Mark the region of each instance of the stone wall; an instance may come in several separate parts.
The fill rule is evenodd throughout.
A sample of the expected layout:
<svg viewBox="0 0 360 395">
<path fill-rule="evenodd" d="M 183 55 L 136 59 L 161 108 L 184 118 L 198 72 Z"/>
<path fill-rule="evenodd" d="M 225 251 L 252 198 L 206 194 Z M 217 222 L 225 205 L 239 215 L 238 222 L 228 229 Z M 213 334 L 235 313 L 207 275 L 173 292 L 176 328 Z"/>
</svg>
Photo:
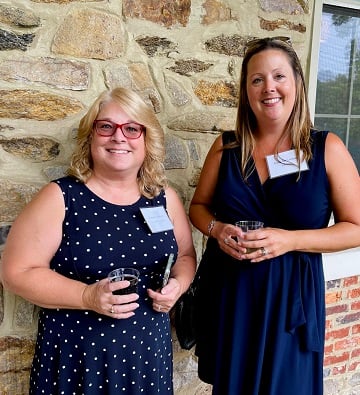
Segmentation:
<svg viewBox="0 0 360 395">
<path fill-rule="evenodd" d="M 239 73 L 246 42 L 252 38 L 273 35 L 290 35 L 306 72 L 308 65 L 314 0 L 89 0 L 3 0 L 0 6 L 0 247 L 4 245 L 9 227 L 19 211 L 39 188 L 50 180 L 63 175 L 73 148 L 73 140 L 79 120 L 89 106 L 102 90 L 116 86 L 129 87 L 139 92 L 153 108 L 166 132 L 166 157 L 165 164 L 170 182 L 177 190 L 187 208 L 193 193 L 204 158 L 211 143 L 221 130 L 234 128 Z M 20 298 L 2 291 L 0 284 L 0 394 L 26 395 L 28 374 L 32 355 L 38 309 Z M 175 389 L 177 395 L 210 394 L 210 388 L 196 379 L 196 360 L 193 353 L 180 350 L 174 335 L 175 367 Z M 204 241 L 199 232 L 193 231 L 196 247 L 200 257 Z M 328 393 L 336 386 L 335 371 L 329 371 L 332 385 Z"/>
</svg>

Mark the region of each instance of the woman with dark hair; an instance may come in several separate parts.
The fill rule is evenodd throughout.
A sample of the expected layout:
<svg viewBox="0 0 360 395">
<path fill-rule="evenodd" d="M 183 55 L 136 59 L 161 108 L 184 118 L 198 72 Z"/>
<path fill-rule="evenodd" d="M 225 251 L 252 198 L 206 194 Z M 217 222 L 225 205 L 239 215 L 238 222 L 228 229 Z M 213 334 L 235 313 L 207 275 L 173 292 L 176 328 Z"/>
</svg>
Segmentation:
<svg viewBox="0 0 360 395">
<path fill-rule="evenodd" d="M 101 94 L 81 120 L 77 138 L 77 147 L 72 158 L 69 175 L 46 185 L 15 220 L 8 237 L 3 255 L 2 278 L 5 287 L 42 308 L 40 312 L 38 333 L 30 380 L 30 394 L 134 394 L 173 394 L 171 330 L 168 313 L 179 297 L 186 291 L 194 276 L 196 261 L 189 222 L 182 204 L 175 191 L 167 185 L 164 167 L 164 133 L 154 113 L 135 92 L 120 87 Z M 131 284 L 127 279 L 111 283 L 108 273 L 118 267 L 136 269 L 139 273 L 138 289 L 120 295 L 115 292 L 126 288 Z M 165 267 L 174 255 L 174 261 L 168 282 L 163 282 Z"/>
<path fill-rule="evenodd" d="M 321 395 L 323 391 L 323 358 L 325 323 L 325 297 L 322 253 L 339 251 L 360 245 L 360 207 L 358 203 L 360 192 L 359 175 L 353 160 L 341 140 L 334 133 L 314 130 L 309 113 L 304 78 L 300 62 L 288 39 L 276 37 L 255 40 L 249 43 L 242 64 L 236 131 L 225 132 L 216 139 L 207 156 L 190 208 L 190 218 L 195 227 L 209 237 L 200 266 L 197 300 L 197 341 L 198 371 L 200 379 L 213 385 L 213 395 Z M 260 221 L 265 227 L 246 232 L 234 224 L 241 220 Z M 328 227 L 332 212 L 335 223 Z"/>
</svg>

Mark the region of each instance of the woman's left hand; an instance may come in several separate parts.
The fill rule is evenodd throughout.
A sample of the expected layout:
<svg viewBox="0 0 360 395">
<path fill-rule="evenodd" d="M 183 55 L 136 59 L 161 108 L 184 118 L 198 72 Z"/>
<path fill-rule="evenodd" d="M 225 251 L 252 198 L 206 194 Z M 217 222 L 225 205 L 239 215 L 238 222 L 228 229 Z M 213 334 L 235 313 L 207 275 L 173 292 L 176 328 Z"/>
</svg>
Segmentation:
<svg viewBox="0 0 360 395">
<path fill-rule="evenodd" d="M 275 228 L 263 228 L 252 232 L 244 233 L 242 239 L 238 240 L 237 244 L 243 248 L 246 248 L 249 252 L 241 255 L 239 259 L 247 259 L 254 263 L 258 262 L 281 255 L 293 249 L 292 246 L 292 235 L 291 231 Z"/>
<path fill-rule="evenodd" d="M 170 277 L 168 284 L 164 287 L 156 291 L 149 289 L 147 290 L 149 296 L 152 300 L 152 305 L 154 310 L 158 312 L 164 313 L 168 313 L 175 304 L 181 295 L 181 288 L 179 283 L 177 279 Z"/>
</svg>

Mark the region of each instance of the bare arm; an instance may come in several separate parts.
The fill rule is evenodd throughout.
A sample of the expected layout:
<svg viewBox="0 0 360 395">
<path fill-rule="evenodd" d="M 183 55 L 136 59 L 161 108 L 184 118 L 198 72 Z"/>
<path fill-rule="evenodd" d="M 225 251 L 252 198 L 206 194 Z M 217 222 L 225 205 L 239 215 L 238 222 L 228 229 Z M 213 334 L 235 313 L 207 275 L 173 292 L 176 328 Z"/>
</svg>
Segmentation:
<svg viewBox="0 0 360 395">
<path fill-rule="evenodd" d="M 137 297 L 112 295 L 109 282 L 105 279 L 90 285 L 66 277 L 50 269 L 50 261 L 60 245 L 62 234 L 62 224 L 65 212 L 63 196 L 59 186 L 54 183 L 50 183 L 43 188 L 24 209 L 14 222 L 8 236 L 4 251 L 2 256 L 1 275 L 4 287 L 37 305 L 50 308 L 90 309 L 102 314 L 110 315 L 115 318 L 126 318 L 134 314 L 131 310 L 138 306 L 134 303 L 125 304 L 118 309 L 116 315 L 109 313 L 109 308 L 114 304 L 133 302 Z"/>
<path fill-rule="evenodd" d="M 339 137 L 332 133 L 329 133 L 326 140 L 325 153 L 325 157 L 326 167 L 331 189 L 331 198 L 334 214 L 335 224 L 327 228 L 311 231 L 296 231 L 294 240 L 295 244 L 294 249 L 298 250 L 316 252 L 333 252 L 355 247 L 360 246 L 360 206 L 359 202 L 360 192 L 360 178 L 354 162 L 348 151 Z"/>
<path fill-rule="evenodd" d="M 264 247 L 270 252 L 264 258 L 256 252 L 249 257 L 255 262 L 283 254 L 289 251 L 300 251 L 320 253 L 339 251 L 360 246 L 360 207 L 359 203 L 360 189 L 360 178 L 354 162 L 348 151 L 339 137 L 334 134 L 329 133 L 327 137 L 325 149 L 325 163 L 330 185 L 331 199 L 334 214 L 335 224 L 322 229 L 289 231 L 280 229 L 265 228 L 257 233 L 258 240 L 248 246 L 257 248 Z"/>
<path fill-rule="evenodd" d="M 192 238 L 192 234 L 190 224 L 183 205 L 176 192 L 171 188 L 167 188 L 166 193 L 168 204 L 168 208 L 169 214 L 174 224 L 174 232 L 177 242 L 179 251 L 177 259 L 171 271 L 171 277 L 177 278 L 181 285 L 181 292 L 183 293 L 188 287 L 192 281 L 195 273 L 196 265 L 196 256 Z"/>
<path fill-rule="evenodd" d="M 82 294 L 85 288 L 85 284 L 67 278 L 51 270 L 49 264 L 61 241 L 62 231 L 62 223 L 65 211 L 63 197 L 59 188 L 55 183 L 50 183 L 41 190 L 19 215 L 13 224 L 9 233 L 2 258 L 2 280 L 5 287 L 33 303 L 43 307 L 57 307 L 82 308 Z"/>
<path fill-rule="evenodd" d="M 192 237 L 192 233 L 189 221 L 182 203 L 176 192 L 171 188 L 166 188 L 167 209 L 170 218 L 174 226 L 174 232 L 178 247 L 178 255 L 176 261 L 171 270 L 169 282 L 161 291 L 148 290 L 149 295 L 153 300 L 154 309 L 156 310 L 159 305 L 163 307 L 163 311 L 168 311 L 173 307 L 177 300 L 187 289 L 191 283 L 194 277 L 196 268 L 196 255 Z"/>
<path fill-rule="evenodd" d="M 239 235 L 244 239 L 250 241 L 238 243 L 230 238 L 239 236 L 238 229 L 232 225 L 217 222 L 210 236 L 217 238 L 220 247 L 227 253 L 237 259 L 250 259 L 256 262 L 283 254 L 289 251 L 326 252 L 333 252 L 360 246 L 360 206 L 358 202 L 360 194 L 360 178 L 353 160 L 340 138 L 330 132 L 326 140 L 325 155 L 326 167 L 331 189 L 331 198 L 335 219 L 335 225 L 322 229 L 289 231 L 281 229 L 265 228 L 249 235 Z M 215 190 L 221 156 L 221 137 L 219 137 L 212 146 L 205 161 L 198 185 L 190 207 L 190 217 L 193 224 L 203 233 L 207 235 L 207 226 L 214 217 L 210 209 L 211 201 Z M 259 249 L 251 254 L 244 255 L 245 248 Z M 269 251 L 264 257 L 261 252 L 262 247 Z M 223 243 L 225 239 L 230 240 L 230 243 Z"/>
<path fill-rule="evenodd" d="M 200 230 L 203 234 L 208 235 L 208 224 L 214 219 L 214 215 L 211 210 L 211 204 L 217 183 L 220 163 L 222 154 L 222 139 L 220 135 L 216 139 L 210 149 L 206 157 L 196 189 L 190 205 L 189 214 L 191 221 L 196 228 Z M 214 233 L 214 227 L 212 232 L 212 236 Z"/>
<path fill-rule="evenodd" d="M 191 221 L 195 227 L 201 231 L 204 235 L 209 236 L 209 225 L 215 217 L 211 209 L 211 205 L 215 191 L 216 186 L 218 179 L 219 170 L 222 154 L 223 143 L 220 135 L 215 141 L 209 151 L 204 163 L 196 190 L 190 205 L 189 213 Z M 227 253 L 236 258 L 240 258 L 240 252 L 246 249 L 237 248 L 235 249 L 224 243 L 224 239 L 242 235 L 240 229 L 232 224 L 227 224 L 217 221 L 211 226 L 211 237 L 216 238 L 220 247 Z"/>
</svg>

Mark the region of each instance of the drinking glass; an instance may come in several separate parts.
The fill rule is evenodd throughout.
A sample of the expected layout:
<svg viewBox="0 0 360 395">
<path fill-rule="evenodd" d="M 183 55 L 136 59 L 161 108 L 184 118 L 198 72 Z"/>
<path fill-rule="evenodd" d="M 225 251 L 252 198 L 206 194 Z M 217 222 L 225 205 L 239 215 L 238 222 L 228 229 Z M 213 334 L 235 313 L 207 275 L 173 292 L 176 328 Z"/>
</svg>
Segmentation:
<svg viewBox="0 0 360 395">
<path fill-rule="evenodd" d="M 138 293 L 138 283 L 140 274 L 138 270 L 133 268 L 118 268 L 111 271 L 108 275 L 109 281 L 112 282 L 122 281 L 126 280 L 130 282 L 129 286 L 125 288 L 113 291 L 113 294 L 117 295 L 121 295 L 133 293 Z"/>
<path fill-rule="evenodd" d="M 263 222 L 254 220 L 240 220 L 242 221 L 237 221 L 235 224 L 236 226 L 241 228 L 242 232 L 246 233 L 262 228 L 264 224 Z M 247 248 L 246 251 L 247 254 L 253 252 L 257 250 L 257 248 Z"/>
</svg>

